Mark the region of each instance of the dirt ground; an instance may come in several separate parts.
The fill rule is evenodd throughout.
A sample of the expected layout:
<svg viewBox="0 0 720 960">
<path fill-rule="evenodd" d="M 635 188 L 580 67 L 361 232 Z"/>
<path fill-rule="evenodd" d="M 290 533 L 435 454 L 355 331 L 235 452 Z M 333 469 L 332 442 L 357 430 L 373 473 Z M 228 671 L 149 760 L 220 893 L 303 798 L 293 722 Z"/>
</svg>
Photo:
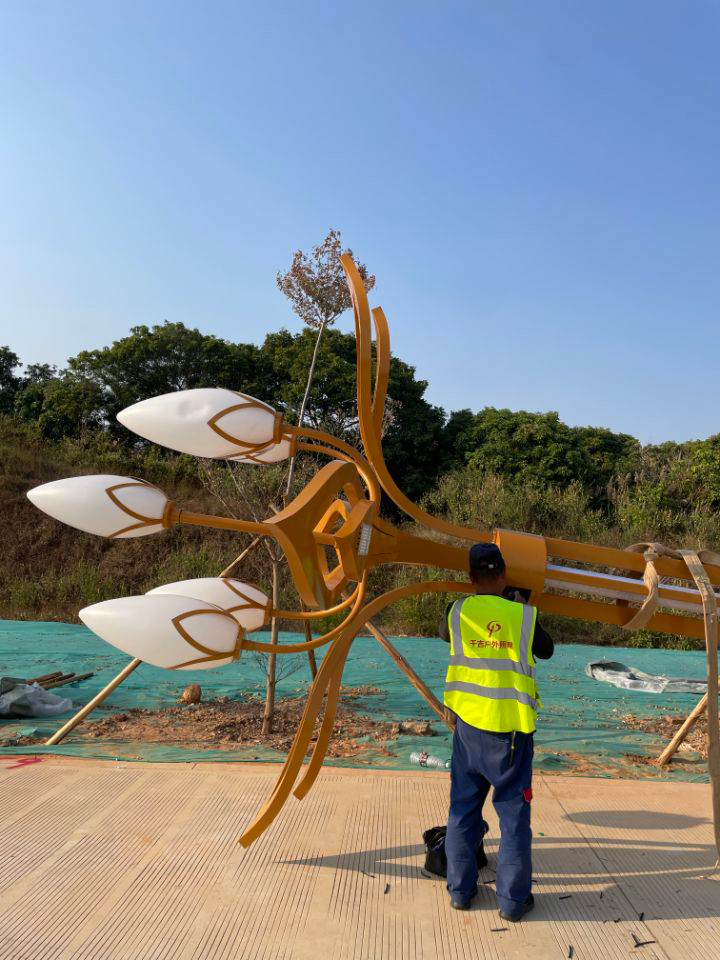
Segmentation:
<svg viewBox="0 0 720 960">
<path fill-rule="evenodd" d="M 233 749 L 239 746 L 260 746 L 286 752 L 290 747 L 299 725 L 306 699 L 285 698 L 277 701 L 272 733 L 266 737 L 261 734 L 264 701 L 255 697 L 238 700 L 222 697 L 215 700 L 193 704 L 184 704 L 158 710 L 135 708 L 94 721 L 73 734 L 74 739 L 122 740 L 126 742 L 157 743 L 167 745 L 202 745 L 215 749 Z M 395 756 L 387 745 L 403 733 L 421 736 L 435 736 L 432 725 L 425 721 L 394 722 L 372 717 L 359 708 L 359 701 L 381 692 L 371 686 L 343 689 L 343 701 L 338 708 L 334 731 L 328 753 L 331 758 L 353 758 L 369 751 L 387 756 Z M 20 737 L 12 740 L 0 741 L 0 745 L 29 745 L 42 741 L 29 737 Z M 314 743 L 320 724 L 318 720 L 312 742 Z"/>
<path fill-rule="evenodd" d="M 666 715 L 654 718 L 639 717 L 629 714 L 620 718 L 622 723 L 629 728 L 658 735 L 669 742 L 686 718 L 686 714 L 674 715 Z M 683 743 L 679 747 L 678 753 L 696 752 L 706 761 L 708 756 L 707 745 L 707 718 L 704 714 L 694 726 Z"/>
</svg>

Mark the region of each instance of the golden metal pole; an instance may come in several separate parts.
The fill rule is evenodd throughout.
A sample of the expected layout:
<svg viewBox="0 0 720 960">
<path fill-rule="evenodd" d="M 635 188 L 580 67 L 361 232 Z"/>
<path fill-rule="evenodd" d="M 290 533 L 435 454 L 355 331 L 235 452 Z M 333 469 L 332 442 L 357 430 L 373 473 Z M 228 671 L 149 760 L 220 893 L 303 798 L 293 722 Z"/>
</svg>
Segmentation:
<svg viewBox="0 0 720 960">
<path fill-rule="evenodd" d="M 172 508 L 169 518 L 170 523 L 177 523 L 210 527 L 212 528 L 251 533 L 260 536 L 275 536 L 273 529 L 265 524 L 211 515 L 197 513 L 180 509 Z"/>
<path fill-rule="evenodd" d="M 108 695 L 116 689 L 143 661 L 135 658 L 104 688 L 93 698 L 70 720 L 46 741 L 45 746 L 56 745 L 88 715 L 92 710 L 106 699 Z"/>
</svg>

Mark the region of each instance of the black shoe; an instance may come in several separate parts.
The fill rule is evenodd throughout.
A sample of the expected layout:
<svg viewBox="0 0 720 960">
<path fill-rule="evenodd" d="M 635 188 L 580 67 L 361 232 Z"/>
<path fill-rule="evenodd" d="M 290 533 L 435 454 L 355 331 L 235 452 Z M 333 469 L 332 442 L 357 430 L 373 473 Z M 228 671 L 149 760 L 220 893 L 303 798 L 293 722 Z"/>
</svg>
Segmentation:
<svg viewBox="0 0 720 960">
<path fill-rule="evenodd" d="M 532 894 L 530 894 L 527 900 L 518 912 L 513 914 L 509 914 L 499 909 L 499 915 L 503 920 L 514 923 L 520 921 L 527 913 L 533 909 L 534 905 L 534 898 Z"/>
<path fill-rule="evenodd" d="M 450 896 L 450 903 L 452 909 L 465 911 L 470 909 L 472 901 L 477 894 L 477 886 L 469 896 L 464 896 L 457 893 L 452 893 Z"/>
</svg>

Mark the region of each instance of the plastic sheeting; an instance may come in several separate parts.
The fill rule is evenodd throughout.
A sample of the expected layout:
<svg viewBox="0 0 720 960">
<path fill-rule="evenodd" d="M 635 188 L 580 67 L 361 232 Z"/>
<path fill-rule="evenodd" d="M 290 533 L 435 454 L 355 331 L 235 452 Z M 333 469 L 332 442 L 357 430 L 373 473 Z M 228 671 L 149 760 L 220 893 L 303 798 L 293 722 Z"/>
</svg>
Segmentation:
<svg viewBox="0 0 720 960">
<path fill-rule="evenodd" d="M 46 690 L 37 684 L 13 683 L 9 689 L 4 689 L 0 695 L 0 717 L 20 717 L 43 718 L 59 716 L 66 713 L 72 709 L 72 701 L 58 696 Z"/>
<path fill-rule="evenodd" d="M 625 713 L 649 718 L 671 712 L 688 713 L 698 700 L 698 695 L 650 693 L 640 698 L 634 692 L 599 683 L 585 674 L 586 663 L 606 657 L 609 648 L 583 645 L 558 645 L 553 660 L 538 663 L 538 679 L 543 705 L 536 740 L 536 767 L 541 770 L 604 776 L 649 776 L 667 779 L 706 779 L 706 766 L 686 754 L 666 771 L 637 763 L 626 755 L 656 756 L 665 743 L 661 738 L 629 729 L 618 722 Z M 102 688 L 128 663 L 128 658 L 93 635 L 83 625 L 0 621 L 0 674 L 35 677 L 53 669 L 96 674 L 88 680 L 62 689 L 78 709 Z M 352 761 L 335 760 L 331 763 L 346 766 L 368 765 L 417 770 L 410 762 L 410 752 L 424 750 L 443 759 L 451 755 L 450 735 L 372 637 L 360 637 L 353 644 L 344 675 L 344 686 L 369 685 L 382 691 L 355 703 L 357 708 L 391 720 L 431 720 L 436 737 L 402 736 L 385 744 L 396 756 L 388 757 L 372 751 Z M 263 695 L 263 670 L 251 654 L 238 662 L 212 671 L 166 671 L 143 664 L 111 694 L 94 716 L 101 717 L 137 706 L 156 708 L 173 705 L 186 683 L 200 683 L 204 701 L 223 694 L 234 698 Z M 32 747 L 32 752 L 156 761 L 284 759 L 284 754 L 256 747 L 208 750 L 200 747 L 77 738 L 73 735 L 55 748 Z M 684 676 L 702 681 L 706 674 L 705 652 L 612 648 L 614 653 L 651 675 Z M 393 643 L 440 698 L 442 694 L 448 654 L 448 645 L 435 638 L 393 638 Z M 307 659 L 296 657 L 297 671 L 279 683 L 279 696 L 303 696 L 310 682 Z M 23 730 L 49 736 L 70 714 L 56 721 L 0 723 L 0 736 Z M 28 753 L 29 747 L 5 747 L 0 753 Z M 283 634 L 281 640 L 304 639 L 297 635 Z"/>
<path fill-rule="evenodd" d="M 707 680 L 695 680 L 651 675 L 633 667 L 629 667 L 622 663 L 613 661 L 595 661 L 587 664 L 585 669 L 586 675 L 596 680 L 608 683 L 619 688 L 643 692 L 661 694 L 668 693 L 690 693 L 702 696 L 707 692 Z"/>
</svg>

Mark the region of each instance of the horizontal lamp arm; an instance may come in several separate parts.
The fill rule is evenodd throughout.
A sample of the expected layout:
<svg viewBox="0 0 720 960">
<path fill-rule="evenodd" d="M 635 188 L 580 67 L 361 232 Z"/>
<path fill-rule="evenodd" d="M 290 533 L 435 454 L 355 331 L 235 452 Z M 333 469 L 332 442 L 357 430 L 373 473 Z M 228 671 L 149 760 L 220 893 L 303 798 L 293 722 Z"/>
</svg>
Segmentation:
<svg viewBox="0 0 720 960">
<path fill-rule="evenodd" d="M 246 521 L 233 518 L 221 517 L 188 511 L 172 506 L 167 515 L 167 525 L 179 524 L 192 525 L 250 533 L 251 534 L 276 538 L 275 532 L 271 526 L 261 522 Z"/>
</svg>

